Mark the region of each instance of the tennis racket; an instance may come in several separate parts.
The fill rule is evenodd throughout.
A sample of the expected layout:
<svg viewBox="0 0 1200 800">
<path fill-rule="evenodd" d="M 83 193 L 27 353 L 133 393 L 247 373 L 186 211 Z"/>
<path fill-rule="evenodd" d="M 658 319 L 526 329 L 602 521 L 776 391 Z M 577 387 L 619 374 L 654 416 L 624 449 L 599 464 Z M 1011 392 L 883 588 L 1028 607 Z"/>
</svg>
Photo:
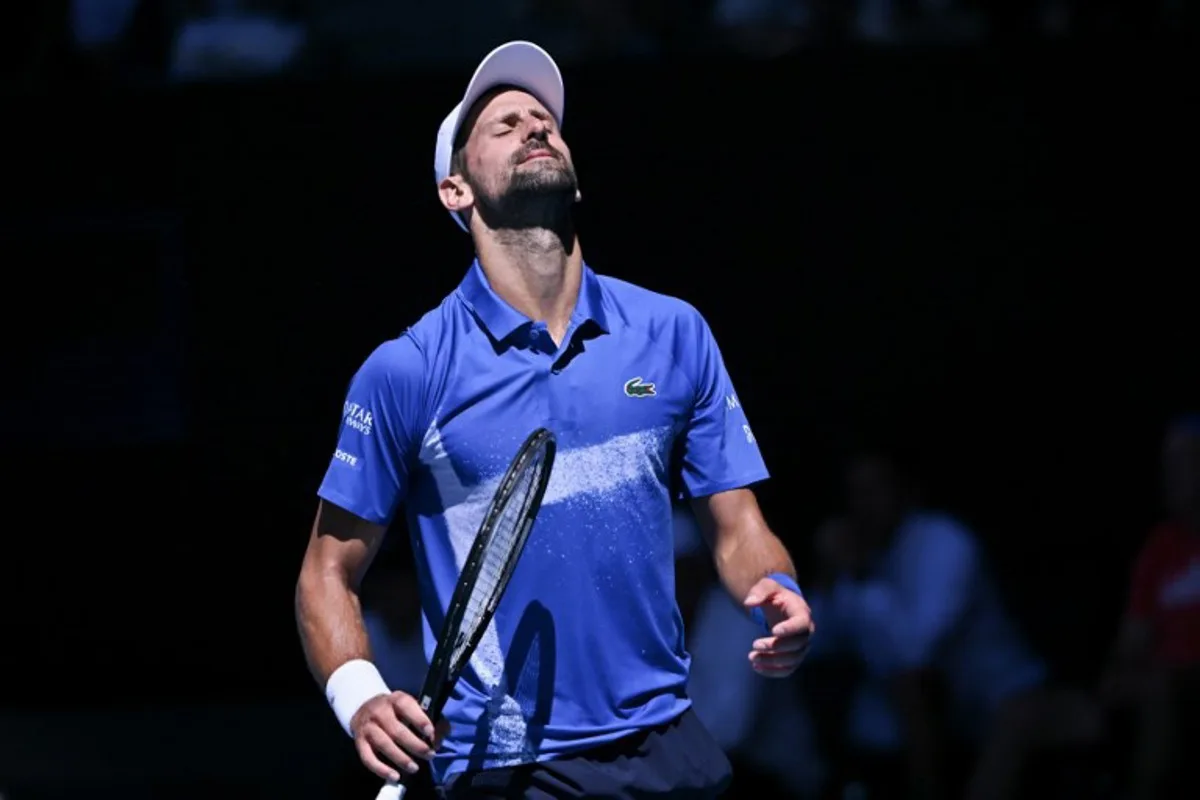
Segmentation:
<svg viewBox="0 0 1200 800">
<path fill-rule="evenodd" d="M 539 428 L 528 437 L 509 466 L 484 517 L 458 580 L 418 701 L 432 722 L 437 720 L 450 693 L 479 642 L 495 611 L 511 577 L 541 505 L 555 457 L 556 441 L 550 430 Z M 375 800 L 400 800 L 407 791 L 402 781 L 387 781 Z"/>
</svg>

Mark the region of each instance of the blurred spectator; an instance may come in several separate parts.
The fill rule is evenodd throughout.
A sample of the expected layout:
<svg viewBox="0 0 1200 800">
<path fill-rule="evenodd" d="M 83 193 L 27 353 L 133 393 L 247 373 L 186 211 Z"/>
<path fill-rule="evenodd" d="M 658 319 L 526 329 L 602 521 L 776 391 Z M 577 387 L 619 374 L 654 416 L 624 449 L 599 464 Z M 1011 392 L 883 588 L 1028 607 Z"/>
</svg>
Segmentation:
<svg viewBox="0 0 1200 800">
<path fill-rule="evenodd" d="M 1200 414 L 1181 418 L 1168 427 L 1163 446 L 1163 477 L 1167 519 L 1151 533 L 1139 555 L 1133 571 L 1129 603 L 1102 686 L 1102 694 L 1112 709 L 1132 711 L 1134 741 L 1130 796 L 1139 799 L 1200 796 L 1200 782 L 1182 760 L 1200 751 L 1200 604 Z"/>
<path fill-rule="evenodd" d="M 716 0 L 714 7 L 714 24 L 727 44 L 744 54 L 759 57 L 772 57 L 781 56 L 793 51 L 805 43 L 813 25 L 813 4 L 811 0 Z"/>
<path fill-rule="evenodd" d="M 137 0 L 71 0 L 71 25 L 72 37 L 76 45 L 80 50 L 91 53 L 109 52 L 121 44 L 130 28 L 141 1 Z"/>
<path fill-rule="evenodd" d="M 769 680 L 753 672 L 746 657 L 751 642 L 762 635 L 762 629 L 731 599 L 716 575 L 711 553 L 702 541 L 695 519 L 685 505 L 675 512 L 677 593 L 685 624 L 687 648 L 692 657 L 688 690 L 697 714 L 736 767 L 730 796 L 749 795 L 742 787 L 756 786 L 755 796 L 817 798 L 824 779 L 824 770 L 814 740 L 813 729 L 794 680 Z"/>
<path fill-rule="evenodd" d="M 627 0 L 575 0 L 565 3 L 554 0 L 514 0 L 513 11 L 523 30 L 555 53 L 564 52 L 568 61 L 580 59 L 603 59 L 616 57 L 656 55 L 658 50 L 658 43 L 645 24 L 648 10 L 651 15 L 665 6 L 662 0 L 638 3 Z"/>
<path fill-rule="evenodd" d="M 725 41 L 736 49 L 750 55 L 771 57 L 788 53 L 807 43 L 819 44 L 851 38 L 870 43 L 891 44 L 968 41 L 977 38 L 981 29 L 981 21 L 975 9 L 957 0 L 860 0 L 854 4 L 831 0 L 716 0 L 714 8 L 714 25 L 723 32 Z"/>
<path fill-rule="evenodd" d="M 298 20 L 298 14 L 293 3 L 243 0 L 187 0 L 185 16 L 173 44 L 170 69 L 171 76 L 178 80 L 250 77 L 258 77 L 281 73 L 293 65 L 301 54 L 307 39 L 306 29 Z"/>
<path fill-rule="evenodd" d="M 310 26 L 312 48 L 323 69 L 354 76 L 375 74 L 424 66 L 473 68 L 481 54 L 509 39 L 531 39 L 551 50 L 560 61 L 567 63 L 573 58 L 571 48 L 560 49 L 558 40 L 544 36 L 545 26 L 522 18 L 530 4 L 527 0 L 463 0 L 457 3 L 389 3 L 376 0 L 306 0 L 306 19 Z M 555 3 L 555 11 L 567 12 L 569 4 Z"/>
<path fill-rule="evenodd" d="M 664 56 L 683 53 L 711 52 L 711 0 L 642 0 L 632 4 L 632 11 L 637 25 L 651 38 L 658 53 Z"/>
<path fill-rule="evenodd" d="M 1113 41 L 1194 28 L 1194 5 L 1181 0 L 1083 2 L 1074 0 L 780 0 L 470 0 L 454 5 L 431 3 L 385 3 L 371 0 L 47 0 L 15 5 L 0 73 L 32 85 L 58 82 L 197 80 L 264 77 L 298 72 L 363 75 L 415 66 L 471 64 L 478 54 L 507 39 L 529 38 L 552 50 L 562 63 L 627 58 L 669 58 L 679 54 L 716 53 L 730 49 L 755 57 L 784 56 L 808 45 L 854 40 L 878 45 L 964 44 L 988 35 L 997 40 L 1026 40 L 1038 36 L 1102 36 Z"/>
<path fill-rule="evenodd" d="M 171 36 L 178 22 L 177 16 L 183 7 L 177 2 L 147 2 L 143 0 L 70 0 L 68 6 L 67 33 L 70 47 L 62 65 L 71 79 L 131 81 L 145 80 L 158 81 L 164 76 L 168 59 Z"/>
<path fill-rule="evenodd" d="M 974 2 L 964 2 L 960 0 L 918 0 L 910 3 L 913 16 L 907 38 L 914 43 L 942 43 L 961 44 L 978 40 L 985 31 L 985 20 Z"/>
<path fill-rule="evenodd" d="M 873 796 L 893 796 L 896 782 L 909 785 L 899 796 L 931 798 L 952 796 L 965 781 L 968 798 L 1014 797 L 1033 750 L 1091 741 L 1099 735 L 1099 716 L 1082 693 L 1045 688 L 1047 669 L 1031 651 L 1005 611 L 975 535 L 951 515 L 922 507 L 916 484 L 893 457 L 871 454 L 852 459 L 845 473 L 849 516 L 829 521 L 817 534 L 816 549 L 823 580 L 810 599 L 818 629 L 811 658 L 848 652 L 861 662 L 865 677 L 850 701 L 847 737 Z"/>
</svg>

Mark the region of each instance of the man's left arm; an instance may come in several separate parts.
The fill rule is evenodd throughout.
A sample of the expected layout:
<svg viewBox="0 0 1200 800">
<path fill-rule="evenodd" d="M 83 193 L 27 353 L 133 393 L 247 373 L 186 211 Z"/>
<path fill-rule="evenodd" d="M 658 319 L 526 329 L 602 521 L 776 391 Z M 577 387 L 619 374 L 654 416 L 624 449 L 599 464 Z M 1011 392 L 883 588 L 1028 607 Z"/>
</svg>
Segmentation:
<svg viewBox="0 0 1200 800">
<path fill-rule="evenodd" d="M 719 576 L 728 593 L 762 624 L 767 635 L 754 641 L 748 657 L 756 672 L 771 677 L 786 677 L 796 669 L 806 653 L 813 626 L 808 607 L 796 583 L 795 571 L 788 551 L 767 525 L 753 492 L 746 488 L 725 491 L 694 500 L 693 505 L 706 539 L 710 544 Z"/>
<path fill-rule="evenodd" d="M 705 539 L 711 549 L 719 576 L 727 591 L 737 602 L 742 603 L 758 583 L 769 577 L 799 593 L 793 564 L 789 553 L 777 536 L 769 529 L 752 490 L 746 487 L 718 493 L 691 501 Z"/>
<path fill-rule="evenodd" d="M 713 334 L 702 316 L 694 310 L 678 319 L 676 360 L 688 375 L 696 394 L 683 440 L 682 478 L 703 532 L 713 551 L 718 572 L 727 591 L 763 624 L 765 636 L 755 641 L 749 660 L 761 674 L 783 676 L 792 673 L 802 657 L 812 629 L 809 610 L 796 584 L 795 573 L 788 551 L 767 526 L 753 492 L 747 487 L 768 477 L 766 466 Z"/>
</svg>

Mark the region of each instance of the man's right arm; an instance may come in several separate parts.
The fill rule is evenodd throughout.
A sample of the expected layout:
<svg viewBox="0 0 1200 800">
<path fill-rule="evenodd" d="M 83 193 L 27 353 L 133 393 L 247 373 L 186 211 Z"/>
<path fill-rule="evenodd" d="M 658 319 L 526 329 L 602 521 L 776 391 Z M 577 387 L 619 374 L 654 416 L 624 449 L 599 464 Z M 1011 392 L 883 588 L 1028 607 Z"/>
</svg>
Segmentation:
<svg viewBox="0 0 1200 800">
<path fill-rule="evenodd" d="M 389 690 L 372 661 L 358 594 L 360 581 L 383 540 L 385 527 L 362 519 L 333 504 L 321 500 L 296 587 L 296 615 L 304 653 L 311 672 L 324 690 L 342 726 L 354 737 L 356 748 L 365 766 L 385 780 L 400 779 L 392 764 L 412 773 L 418 770 L 416 759 L 431 759 L 446 726 L 436 729 L 414 698 L 403 692 Z"/>
<path fill-rule="evenodd" d="M 321 687 L 325 687 L 335 670 L 353 660 L 370 660 L 371 656 L 358 595 L 358 588 L 362 577 L 382 542 L 385 528 L 362 519 L 335 505 L 321 501 L 315 518 L 296 589 L 296 615 L 303 648 L 310 671 Z"/>
<path fill-rule="evenodd" d="M 369 660 L 369 646 L 358 598 L 358 587 L 383 538 L 386 529 L 406 495 L 416 441 L 414 431 L 422 424 L 424 359 L 412 339 L 405 336 L 377 347 L 357 370 L 347 390 L 334 452 L 318 492 L 320 500 L 296 589 L 297 620 L 309 668 L 318 682 L 325 687 L 333 673 L 349 661 Z"/>
<path fill-rule="evenodd" d="M 295 595 L 297 622 L 308 667 L 323 689 L 339 723 L 353 738 L 363 764 L 383 778 L 396 779 L 396 767 L 415 772 L 417 759 L 431 759 L 438 736 L 416 700 L 406 693 L 391 691 L 370 659 L 370 648 L 358 594 L 360 582 L 382 542 L 385 531 L 407 493 L 411 468 L 419 441 L 416 432 L 424 423 L 424 357 L 412 338 L 405 336 L 379 346 L 358 369 L 347 391 L 335 452 L 317 494 L 321 498 L 298 580 Z"/>
</svg>

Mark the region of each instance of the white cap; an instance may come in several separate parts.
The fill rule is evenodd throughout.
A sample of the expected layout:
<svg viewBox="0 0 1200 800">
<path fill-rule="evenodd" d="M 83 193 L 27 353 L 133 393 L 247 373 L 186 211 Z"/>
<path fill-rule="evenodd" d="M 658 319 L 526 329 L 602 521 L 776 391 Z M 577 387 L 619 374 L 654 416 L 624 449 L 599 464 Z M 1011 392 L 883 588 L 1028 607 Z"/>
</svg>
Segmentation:
<svg viewBox="0 0 1200 800">
<path fill-rule="evenodd" d="M 462 100 L 446 117 L 439 128 L 435 153 L 435 184 L 439 185 L 450 173 L 454 142 L 465 116 L 477 100 L 490 89 L 502 85 L 511 85 L 527 91 L 538 99 L 552 115 L 558 125 L 562 125 L 564 101 L 564 84 L 559 68 L 547 52 L 535 44 L 525 41 L 513 41 L 497 47 L 482 60 L 470 81 Z M 459 214 L 451 212 L 451 216 L 464 231 L 468 229 L 465 221 Z"/>
</svg>

